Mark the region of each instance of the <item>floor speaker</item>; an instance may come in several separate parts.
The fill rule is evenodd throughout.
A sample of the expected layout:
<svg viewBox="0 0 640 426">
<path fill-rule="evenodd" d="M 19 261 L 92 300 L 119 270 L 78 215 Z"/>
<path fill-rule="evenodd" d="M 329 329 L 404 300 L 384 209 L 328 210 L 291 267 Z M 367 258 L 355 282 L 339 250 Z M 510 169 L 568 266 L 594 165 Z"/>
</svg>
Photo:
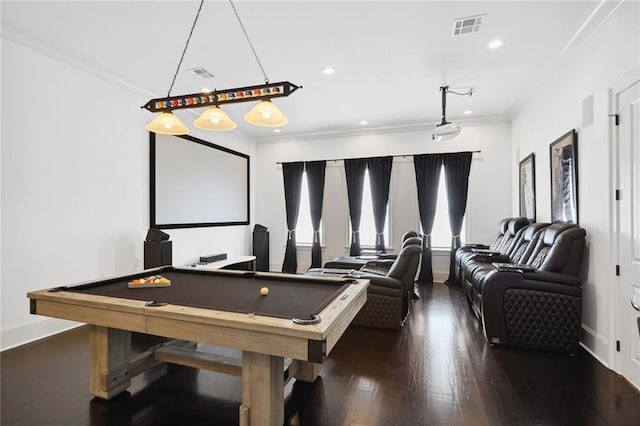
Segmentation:
<svg viewBox="0 0 640 426">
<path fill-rule="evenodd" d="M 144 241 L 144 269 L 148 269 L 168 265 L 172 265 L 172 241 Z"/>
</svg>

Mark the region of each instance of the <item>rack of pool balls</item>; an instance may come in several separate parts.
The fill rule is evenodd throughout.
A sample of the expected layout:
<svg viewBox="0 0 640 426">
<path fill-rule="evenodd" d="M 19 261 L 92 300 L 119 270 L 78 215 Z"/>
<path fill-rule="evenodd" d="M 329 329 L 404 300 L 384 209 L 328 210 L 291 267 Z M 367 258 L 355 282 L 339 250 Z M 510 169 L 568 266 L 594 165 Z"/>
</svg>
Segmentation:
<svg viewBox="0 0 640 426">
<path fill-rule="evenodd" d="M 161 287 L 166 287 L 171 285 L 171 281 L 165 277 L 161 275 L 152 275 L 154 276 L 145 277 L 133 280 L 128 283 L 128 288 L 138 288 Z"/>
</svg>

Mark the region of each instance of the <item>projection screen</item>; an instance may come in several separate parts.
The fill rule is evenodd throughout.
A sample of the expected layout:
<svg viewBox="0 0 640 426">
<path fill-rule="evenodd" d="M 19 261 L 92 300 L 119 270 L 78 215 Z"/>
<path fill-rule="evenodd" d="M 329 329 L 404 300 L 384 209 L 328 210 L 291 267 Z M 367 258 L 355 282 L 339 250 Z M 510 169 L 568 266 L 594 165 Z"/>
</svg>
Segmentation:
<svg viewBox="0 0 640 426">
<path fill-rule="evenodd" d="M 172 136 L 150 133 L 150 227 L 161 229 L 241 225 L 249 225 L 249 156 L 233 150 L 190 136 Z"/>
</svg>

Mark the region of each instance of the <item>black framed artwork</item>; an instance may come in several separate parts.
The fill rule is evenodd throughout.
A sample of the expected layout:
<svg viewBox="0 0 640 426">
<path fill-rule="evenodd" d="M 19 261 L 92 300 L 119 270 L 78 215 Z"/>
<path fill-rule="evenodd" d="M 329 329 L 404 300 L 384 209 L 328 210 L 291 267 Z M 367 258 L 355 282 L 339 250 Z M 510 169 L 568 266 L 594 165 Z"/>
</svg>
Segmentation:
<svg viewBox="0 0 640 426">
<path fill-rule="evenodd" d="M 536 197 L 535 174 L 535 154 L 532 153 L 519 162 L 519 204 L 520 202 L 519 214 L 521 217 L 525 217 L 534 223 L 536 219 Z"/>
<path fill-rule="evenodd" d="M 578 224 L 578 188 L 577 139 L 575 130 L 571 130 L 550 144 L 551 200 L 551 218 L 552 222 L 565 222 Z"/>
</svg>

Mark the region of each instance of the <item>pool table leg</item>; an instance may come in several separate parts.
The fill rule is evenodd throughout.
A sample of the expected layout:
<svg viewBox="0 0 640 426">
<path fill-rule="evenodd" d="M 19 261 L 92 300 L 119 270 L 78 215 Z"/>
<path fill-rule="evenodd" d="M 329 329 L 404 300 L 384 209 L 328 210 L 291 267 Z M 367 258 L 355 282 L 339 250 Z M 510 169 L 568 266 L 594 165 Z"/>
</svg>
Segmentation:
<svg viewBox="0 0 640 426">
<path fill-rule="evenodd" d="M 319 375 L 322 367 L 322 364 L 298 360 L 293 359 L 291 369 L 291 375 L 297 379 L 309 383 L 313 383 Z"/>
<path fill-rule="evenodd" d="M 243 350 L 242 359 L 242 404 L 240 408 L 240 426 L 247 426 L 268 426 L 280 426 L 284 424 L 284 382 L 283 378 L 284 362 L 283 357 L 268 355 Z"/>
<path fill-rule="evenodd" d="M 109 399 L 125 391 L 130 384 L 131 379 L 120 379 L 107 384 L 107 377 L 109 373 L 129 360 L 131 348 L 131 333 L 127 331 L 92 325 L 90 327 L 90 351 L 89 355 L 90 371 L 90 393 L 98 397 L 105 399 Z"/>
</svg>

